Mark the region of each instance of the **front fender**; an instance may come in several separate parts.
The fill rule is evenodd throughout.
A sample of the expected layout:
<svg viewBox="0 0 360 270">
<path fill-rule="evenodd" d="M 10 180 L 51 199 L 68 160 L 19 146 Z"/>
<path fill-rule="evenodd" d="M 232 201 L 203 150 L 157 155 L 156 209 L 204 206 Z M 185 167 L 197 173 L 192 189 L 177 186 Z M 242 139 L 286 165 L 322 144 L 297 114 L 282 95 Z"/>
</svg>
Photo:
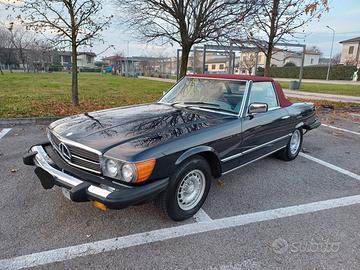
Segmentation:
<svg viewBox="0 0 360 270">
<path fill-rule="evenodd" d="M 187 150 L 179 156 L 175 163 L 176 166 L 188 158 L 197 154 L 207 152 L 211 152 L 216 155 L 219 160 L 220 160 L 218 155 L 217 153 L 212 147 L 208 146 L 197 146 L 193 148 Z"/>
</svg>

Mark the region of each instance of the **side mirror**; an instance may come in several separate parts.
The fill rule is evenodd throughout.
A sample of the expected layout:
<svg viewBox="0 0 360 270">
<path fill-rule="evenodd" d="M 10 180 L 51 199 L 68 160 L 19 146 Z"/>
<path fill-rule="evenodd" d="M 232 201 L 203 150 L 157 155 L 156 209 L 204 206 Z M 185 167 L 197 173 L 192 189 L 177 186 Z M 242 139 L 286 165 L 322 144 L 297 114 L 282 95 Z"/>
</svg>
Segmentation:
<svg viewBox="0 0 360 270">
<path fill-rule="evenodd" d="M 249 114 L 264 113 L 268 111 L 268 105 L 265 103 L 252 103 L 249 105 L 248 112 Z"/>
</svg>

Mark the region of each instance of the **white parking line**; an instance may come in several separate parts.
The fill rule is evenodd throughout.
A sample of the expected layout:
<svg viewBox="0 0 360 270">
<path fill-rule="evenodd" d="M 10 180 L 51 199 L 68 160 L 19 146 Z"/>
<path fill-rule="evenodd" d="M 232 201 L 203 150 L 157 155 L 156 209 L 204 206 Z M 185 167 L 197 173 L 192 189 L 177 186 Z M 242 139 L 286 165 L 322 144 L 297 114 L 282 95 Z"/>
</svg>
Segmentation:
<svg viewBox="0 0 360 270">
<path fill-rule="evenodd" d="M 354 173 L 329 163 L 319 159 L 311 156 L 307 154 L 303 153 L 300 152 L 299 155 L 310 160 L 327 167 L 331 169 L 346 175 L 351 177 L 355 179 L 360 181 L 360 175 Z"/>
<path fill-rule="evenodd" d="M 352 131 L 350 130 L 337 127 L 325 124 L 322 124 L 322 126 L 330 128 L 341 131 L 351 133 L 356 135 L 360 135 L 360 133 L 358 132 Z"/>
<path fill-rule="evenodd" d="M 206 212 L 201 208 L 194 216 L 195 221 L 198 222 L 207 222 L 212 221 L 212 220 Z"/>
<path fill-rule="evenodd" d="M 10 133 L 11 128 L 4 128 L 4 129 L 0 131 L 0 139 L 4 137 L 9 131 Z"/>
<path fill-rule="evenodd" d="M 167 228 L 110 239 L 93 242 L 35 253 L 27 255 L 0 260 L 0 269 L 19 269 L 29 267 L 34 267 L 91 255 L 112 251 L 119 250 L 130 247 L 156 242 L 207 232 L 235 227 L 260 222 L 274 220 L 282 218 L 305 214 L 358 204 L 360 204 L 360 195 L 352 196 L 298 205 L 259 212 L 218 219 L 212 220 L 208 222 L 202 222 L 189 224 Z"/>
</svg>

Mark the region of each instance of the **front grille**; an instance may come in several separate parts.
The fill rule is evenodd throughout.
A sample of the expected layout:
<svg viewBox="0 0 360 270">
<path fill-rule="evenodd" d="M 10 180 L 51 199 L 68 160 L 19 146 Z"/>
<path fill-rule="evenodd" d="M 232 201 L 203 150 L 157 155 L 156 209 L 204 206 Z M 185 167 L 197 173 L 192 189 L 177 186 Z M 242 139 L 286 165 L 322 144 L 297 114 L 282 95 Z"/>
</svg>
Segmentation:
<svg viewBox="0 0 360 270">
<path fill-rule="evenodd" d="M 98 154 L 82 148 L 78 146 L 75 146 L 70 143 L 66 142 L 66 143 L 62 142 L 60 138 L 56 136 L 51 132 L 49 132 L 49 138 L 54 148 L 59 154 L 62 158 L 64 160 L 71 165 L 90 171 L 101 174 L 100 158 Z M 64 144 L 70 152 L 71 159 L 66 158 L 61 151 L 59 147 L 60 143 Z"/>
<path fill-rule="evenodd" d="M 91 161 L 99 162 L 99 155 L 95 153 L 85 150 L 81 148 L 70 145 L 67 145 L 71 153 L 72 154 Z"/>
</svg>

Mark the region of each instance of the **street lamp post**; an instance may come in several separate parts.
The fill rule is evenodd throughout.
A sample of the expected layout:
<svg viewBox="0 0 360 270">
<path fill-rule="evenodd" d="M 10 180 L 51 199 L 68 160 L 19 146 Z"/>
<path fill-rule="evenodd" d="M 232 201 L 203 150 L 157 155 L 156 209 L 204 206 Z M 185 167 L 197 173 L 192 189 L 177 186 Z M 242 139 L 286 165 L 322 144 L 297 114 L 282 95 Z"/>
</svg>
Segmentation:
<svg viewBox="0 0 360 270">
<path fill-rule="evenodd" d="M 326 27 L 329 29 L 333 32 L 332 39 L 330 54 L 330 56 L 328 66 L 327 75 L 326 80 L 329 80 L 330 71 L 332 59 L 333 47 L 335 34 L 335 30 L 328 25 Z"/>
</svg>

